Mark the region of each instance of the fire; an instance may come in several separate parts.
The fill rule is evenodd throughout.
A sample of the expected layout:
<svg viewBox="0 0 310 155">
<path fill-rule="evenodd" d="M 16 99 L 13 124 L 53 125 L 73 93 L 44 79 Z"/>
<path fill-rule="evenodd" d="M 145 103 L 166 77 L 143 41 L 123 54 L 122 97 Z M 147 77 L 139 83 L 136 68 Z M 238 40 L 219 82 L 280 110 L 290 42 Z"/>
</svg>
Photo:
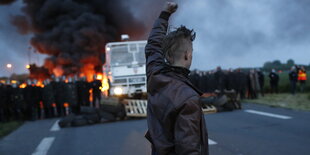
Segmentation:
<svg viewBox="0 0 310 155">
<path fill-rule="evenodd" d="M 98 74 L 97 76 L 97 80 L 103 80 L 103 75 L 102 74 Z"/>
<path fill-rule="evenodd" d="M 93 100 L 93 89 L 90 89 L 89 92 L 90 93 L 89 100 L 92 104 Z"/>
<path fill-rule="evenodd" d="M 108 78 L 109 77 L 105 76 L 104 77 L 102 80 L 102 89 L 100 90 L 104 91 L 107 91 L 109 89 L 109 85 Z"/>
<path fill-rule="evenodd" d="M 28 85 L 26 83 L 22 83 L 19 87 L 20 88 L 24 88 Z"/>
<path fill-rule="evenodd" d="M 61 67 L 57 67 L 53 69 L 53 72 L 56 77 L 62 76 L 64 72 Z"/>
<path fill-rule="evenodd" d="M 85 76 L 86 76 L 87 81 L 90 82 L 94 80 L 93 77 L 94 74 L 96 73 L 94 69 L 94 65 L 92 64 L 86 64 L 82 67 L 81 72 L 82 70 L 82 75 Z"/>
<path fill-rule="evenodd" d="M 97 74 L 97 80 L 100 80 L 102 84 L 100 88 L 103 93 L 106 93 L 109 88 L 108 78 L 105 74 L 99 73 L 101 74 Z"/>
<path fill-rule="evenodd" d="M 44 83 L 43 85 L 42 81 L 38 81 L 37 84 L 34 85 L 38 87 L 44 88 Z M 27 84 L 25 83 L 23 83 L 19 85 L 19 88 L 26 88 Z"/>
<path fill-rule="evenodd" d="M 42 81 L 38 81 L 37 84 L 34 85 L 38 87 L 44 88 L 44 83 L 43 85 Z"/>
</svg>

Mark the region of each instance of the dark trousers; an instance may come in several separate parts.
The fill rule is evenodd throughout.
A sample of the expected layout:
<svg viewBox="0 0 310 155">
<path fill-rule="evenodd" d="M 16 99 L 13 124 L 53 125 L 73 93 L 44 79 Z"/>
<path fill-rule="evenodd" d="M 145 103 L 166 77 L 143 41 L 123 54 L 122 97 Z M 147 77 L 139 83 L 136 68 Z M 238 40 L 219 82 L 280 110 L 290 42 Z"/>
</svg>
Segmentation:
<svg viewBox="0 0 310 155">
<path fill-rule="evenodd" d="M 294 81 L 290 81 L 291 90 L 291 94 L 295 95 L 296 91 L 296 83 L 298 82 Z"/>
<path fill-rule="evenodd" d="M 278 84 L 276 83 L 272 83 L 270 84 L 271 88 L 271 93 L 278 93 Z"/>
<path fill-rule="evenodd" d="M 306 82 L 307 81 L 303 80 L 301 81 L 300 82 L 300 90 L 303 94 L 305 88 Z"/>
</svg>

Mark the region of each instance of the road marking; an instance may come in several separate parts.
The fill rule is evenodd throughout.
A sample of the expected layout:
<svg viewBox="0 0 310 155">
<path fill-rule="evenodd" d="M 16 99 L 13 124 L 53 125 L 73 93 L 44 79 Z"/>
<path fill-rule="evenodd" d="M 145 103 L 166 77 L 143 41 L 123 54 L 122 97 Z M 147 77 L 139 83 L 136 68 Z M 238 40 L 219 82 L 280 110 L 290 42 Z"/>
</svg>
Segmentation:
<svg viewBox="0 0 310 155">
<path fill-rule="evenodd" d="M 53 142 L 55 139 L 55 137 L 47 137 L 43 139 L 37 147 L 33 154 L 31 155 L 46 155 Z"/>
<path fill-rule="evenodd" d="M 59 124 L 58 126 L 59 120 L 57 120 L 53 125 L 50 130 L 51 131 L 59 131 L 60 129 Z"/>
<path fill-rule="evenodd" d="M 275 114 L 264 112 L 253 110 L 245 110 L 245 112 L 251 113 L 255 114 L 262 115 L 266 116 L 271 117 L 282 119 L 290 119 L 293 117 L 283 115 Z"/>
<path fill-rule="evenodd" d="M 218 143 L 210 139 L 208 139 L 209 146 L 210 145 L 216 145 Z"/>
</svg>

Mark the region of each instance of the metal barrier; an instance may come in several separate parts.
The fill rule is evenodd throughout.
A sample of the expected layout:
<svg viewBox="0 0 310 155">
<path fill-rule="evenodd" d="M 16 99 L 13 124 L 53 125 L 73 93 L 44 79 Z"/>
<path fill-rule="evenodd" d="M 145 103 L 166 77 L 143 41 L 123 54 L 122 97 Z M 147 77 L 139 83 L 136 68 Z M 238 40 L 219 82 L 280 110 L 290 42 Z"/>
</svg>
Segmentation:
<svg viewBox="0 0 310 155">
<path fill-rule="evenodd" d="M 125 102 L 125 107 L 126 113 L 128 117 L 146 117 L 147 115 L 147 100 L 140 100 L 126 99 Z M 217 111 L 216 107 L 212 105 L 211 105 L 203 108 L 202 109 L 205 114 L 216 113 Z"/>
</svg>

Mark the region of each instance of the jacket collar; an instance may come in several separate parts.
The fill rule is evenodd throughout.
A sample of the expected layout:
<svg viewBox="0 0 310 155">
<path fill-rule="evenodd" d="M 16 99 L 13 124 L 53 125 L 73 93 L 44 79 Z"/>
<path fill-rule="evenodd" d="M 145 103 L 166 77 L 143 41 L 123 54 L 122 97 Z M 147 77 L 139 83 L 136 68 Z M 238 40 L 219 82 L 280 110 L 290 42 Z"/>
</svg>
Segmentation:
<svg viewBox="0 0 310 155">
<path fill-rule="evenodd" d="M 203 93 L 191 83 L 188 76 L 189 76 L 190 70 L 186 68 L 183 67 L 173 66 L 166 64 L 165 64 L 166 66 L 164 67 L 165 69 L 161 71 L 161 73 L 174 72 L 176 76 L 174 77 L 176 77 L 180 80 L 184 82 L 191 87 L 200 95 L 204 94 Z"/>
<path fill-rule="evenodd" d="M 184 67 L 174 66 L 169 66 L 169 67 L 172 71 L 182 75 L 183 76 L 187 78 L 188 78 L 188 76 L 190 72 L 190 70 Z"/>
</svg>

